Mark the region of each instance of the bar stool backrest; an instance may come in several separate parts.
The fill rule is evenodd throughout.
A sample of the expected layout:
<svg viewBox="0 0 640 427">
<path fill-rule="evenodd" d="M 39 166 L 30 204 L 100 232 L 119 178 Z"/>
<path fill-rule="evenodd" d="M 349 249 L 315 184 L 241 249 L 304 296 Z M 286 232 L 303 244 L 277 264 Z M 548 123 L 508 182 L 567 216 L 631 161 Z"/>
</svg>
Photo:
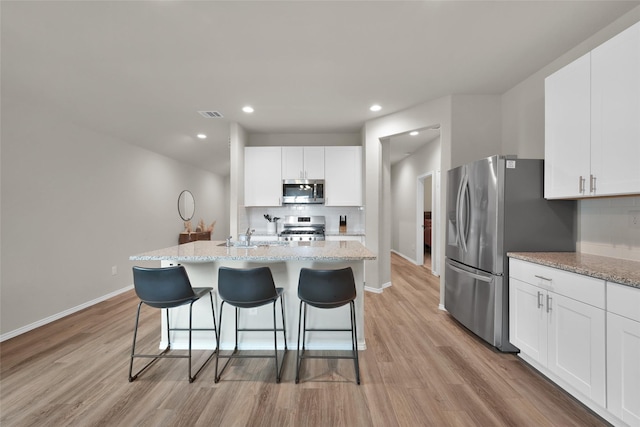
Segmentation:
<svg viewBox="0 0 640 427">
<path fill-rule="evenodd" d="M 175 266 L 159 268 L 155 268 L 133 267 L 134 288 L 137 295 L 145 304 L 158 308 L 169 308 L 179 306 L 188 303 L 197 298 L 194 292 L 184 266 Z"/>
<path fill-rule="evenodd" d="M 266 304 L 275 300 L 278 296 L 271 271 L 268 267 L 262 267 L 243 269 L 220 267 L 218 277 L 218 293 L 221 298 L 228 303 L 234 306 L 244 308 L 255 307 Z"/>
<path fill-rule="evenodd" d="M 322 270 L 302 268 L 300 272 L 298 288 L 298 297 L 303 301 L 310 305 L 320 308 L 334 308 L 342 306 L 356 299 L 356 288 L 352 269 L 348 266 L 347 268 L 334 270 Z"/>
</svg>

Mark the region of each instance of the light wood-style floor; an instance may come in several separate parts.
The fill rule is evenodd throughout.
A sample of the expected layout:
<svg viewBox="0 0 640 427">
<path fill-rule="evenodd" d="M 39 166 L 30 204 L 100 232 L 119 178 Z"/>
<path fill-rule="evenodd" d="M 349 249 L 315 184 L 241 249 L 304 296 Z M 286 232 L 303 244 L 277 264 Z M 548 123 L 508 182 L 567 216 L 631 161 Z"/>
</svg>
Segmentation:
<svg viewBox="0 0 640 427">
<path fill-rule="evenodd" d="M 137 300 L 132 291 L 1 344 L 0 422 L 1 426 L 159 426 L 192 425 L 215 426 L 404 426 L 598 426 L 604 422 L 510 354 L 496 352 L 466 332 L 443 311 L 438 310 L 439 280 L 422 266 L 415 266 L 393 253 L 392 258 L 392 286 L 381 294 L 365 293 L 365 321 L 367 350 L 360 352 L 362 385 L 355 385 L 352 361 L 307 360 L 301 384 L 295 384 L 295 350 L 288 354 L 281 384 L 275 384 L 273 359 L 235 360 L 218 384 L 214 384 L 214 364 L 208 365 L 194 383 L 187 382 L 185 359 L 161 360 L 132 384 L 128 382 L 127 373 L 135 310 Z M 147 335 L 149 348 L 157 347 L 159 330 L 158 312 L 149 309 L 144 312 L 142 334 Z"/>
</svg>

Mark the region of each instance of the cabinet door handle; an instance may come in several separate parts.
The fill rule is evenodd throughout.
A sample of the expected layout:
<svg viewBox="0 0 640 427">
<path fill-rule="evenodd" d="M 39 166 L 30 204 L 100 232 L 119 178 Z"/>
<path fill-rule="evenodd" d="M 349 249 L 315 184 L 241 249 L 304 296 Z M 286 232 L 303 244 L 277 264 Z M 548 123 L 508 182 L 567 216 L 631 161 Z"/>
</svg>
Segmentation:
<svg viewBox="0 0 640 427">
<path fill-rule="evenodd" d="M 552 308 L 551 309 L 552 297 L 549 295 L 547 295 L 547 305 L 546 312 L 549 313 L 551 312 Z"/>
<path fill-rule="evenodd" d="M 552 280 L 551 278 L 547 278 L 543 276 L 538 275 L 534 275 L 534 277 L 547 281 L 551 282 Z"/>
<path fill-rule="evenodd" d="M 596 191 L 596 178 L 592 173 L 590 176 L 590 193 L 595 193 Z"/>
<path fill-rule="evenodd" d="M 585 189 L 584 188 L 585 178 L 583 176 L 579 176 L 579 193 L 584 193 Z"/>
<path fill-rule="evenodd" d="M 543 305 L 543 293 L 539 291 L 537 293 L 538 303 L 537 308 L 541 308 Z"/>
</svg>

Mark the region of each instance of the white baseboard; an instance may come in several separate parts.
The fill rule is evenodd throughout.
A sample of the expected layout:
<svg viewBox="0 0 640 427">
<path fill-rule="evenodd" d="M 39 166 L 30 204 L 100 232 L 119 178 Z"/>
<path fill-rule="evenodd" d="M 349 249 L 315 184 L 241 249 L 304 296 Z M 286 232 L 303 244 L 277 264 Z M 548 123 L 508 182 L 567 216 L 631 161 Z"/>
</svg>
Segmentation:
<svg viewBox="0 0 640 427">
<path fill-rule="evenodd" d="M 383 291 L 384 289 L 389 287 L 393 285 L 392 284 L 391 282 L 386 282 L 379 288 L 369 287 L 365 285 L 364 289 L 365 291 L 374 293 L 379 294 L 383 293 Z"/>
<path fill-rule="evenodd" d="M 22 334 L 67 316 L 118 295 L 133 289 L 133 284 L 126 287 L 115 291 L 100 297 L 77 306 L 35 322 L 4 334 L 0 335 L 0 342 L 4 341 Z"/>
<path fill-rule="evenodd" d="M 417 260 L 412 259 L 398 251 L 391 249 L 391 251 L 401 257 L 415 265 L 422 265 L 419 263 L 415 261 Z"/>
<path fill-rule="evenodd" d="M 445 304 L 439 304 L 439 307 L 438 305 L 439 310 L 446 311 L 447 311 L 444 305 Z"/>
</svg>

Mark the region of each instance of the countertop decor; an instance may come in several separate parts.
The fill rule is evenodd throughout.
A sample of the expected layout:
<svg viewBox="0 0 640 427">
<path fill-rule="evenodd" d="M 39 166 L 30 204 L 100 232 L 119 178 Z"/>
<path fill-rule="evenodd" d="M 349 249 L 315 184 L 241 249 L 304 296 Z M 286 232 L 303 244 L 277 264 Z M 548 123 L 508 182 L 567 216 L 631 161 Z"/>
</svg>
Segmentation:
<svg viewBox="0 0 640 427">
<path fill-rule="evenodd" d="M 575 252 L 510 252 L 506 255 L 510 257 L 572 272 L 633 287 L 640 288 L 640 262 Z"/>
</svg>

